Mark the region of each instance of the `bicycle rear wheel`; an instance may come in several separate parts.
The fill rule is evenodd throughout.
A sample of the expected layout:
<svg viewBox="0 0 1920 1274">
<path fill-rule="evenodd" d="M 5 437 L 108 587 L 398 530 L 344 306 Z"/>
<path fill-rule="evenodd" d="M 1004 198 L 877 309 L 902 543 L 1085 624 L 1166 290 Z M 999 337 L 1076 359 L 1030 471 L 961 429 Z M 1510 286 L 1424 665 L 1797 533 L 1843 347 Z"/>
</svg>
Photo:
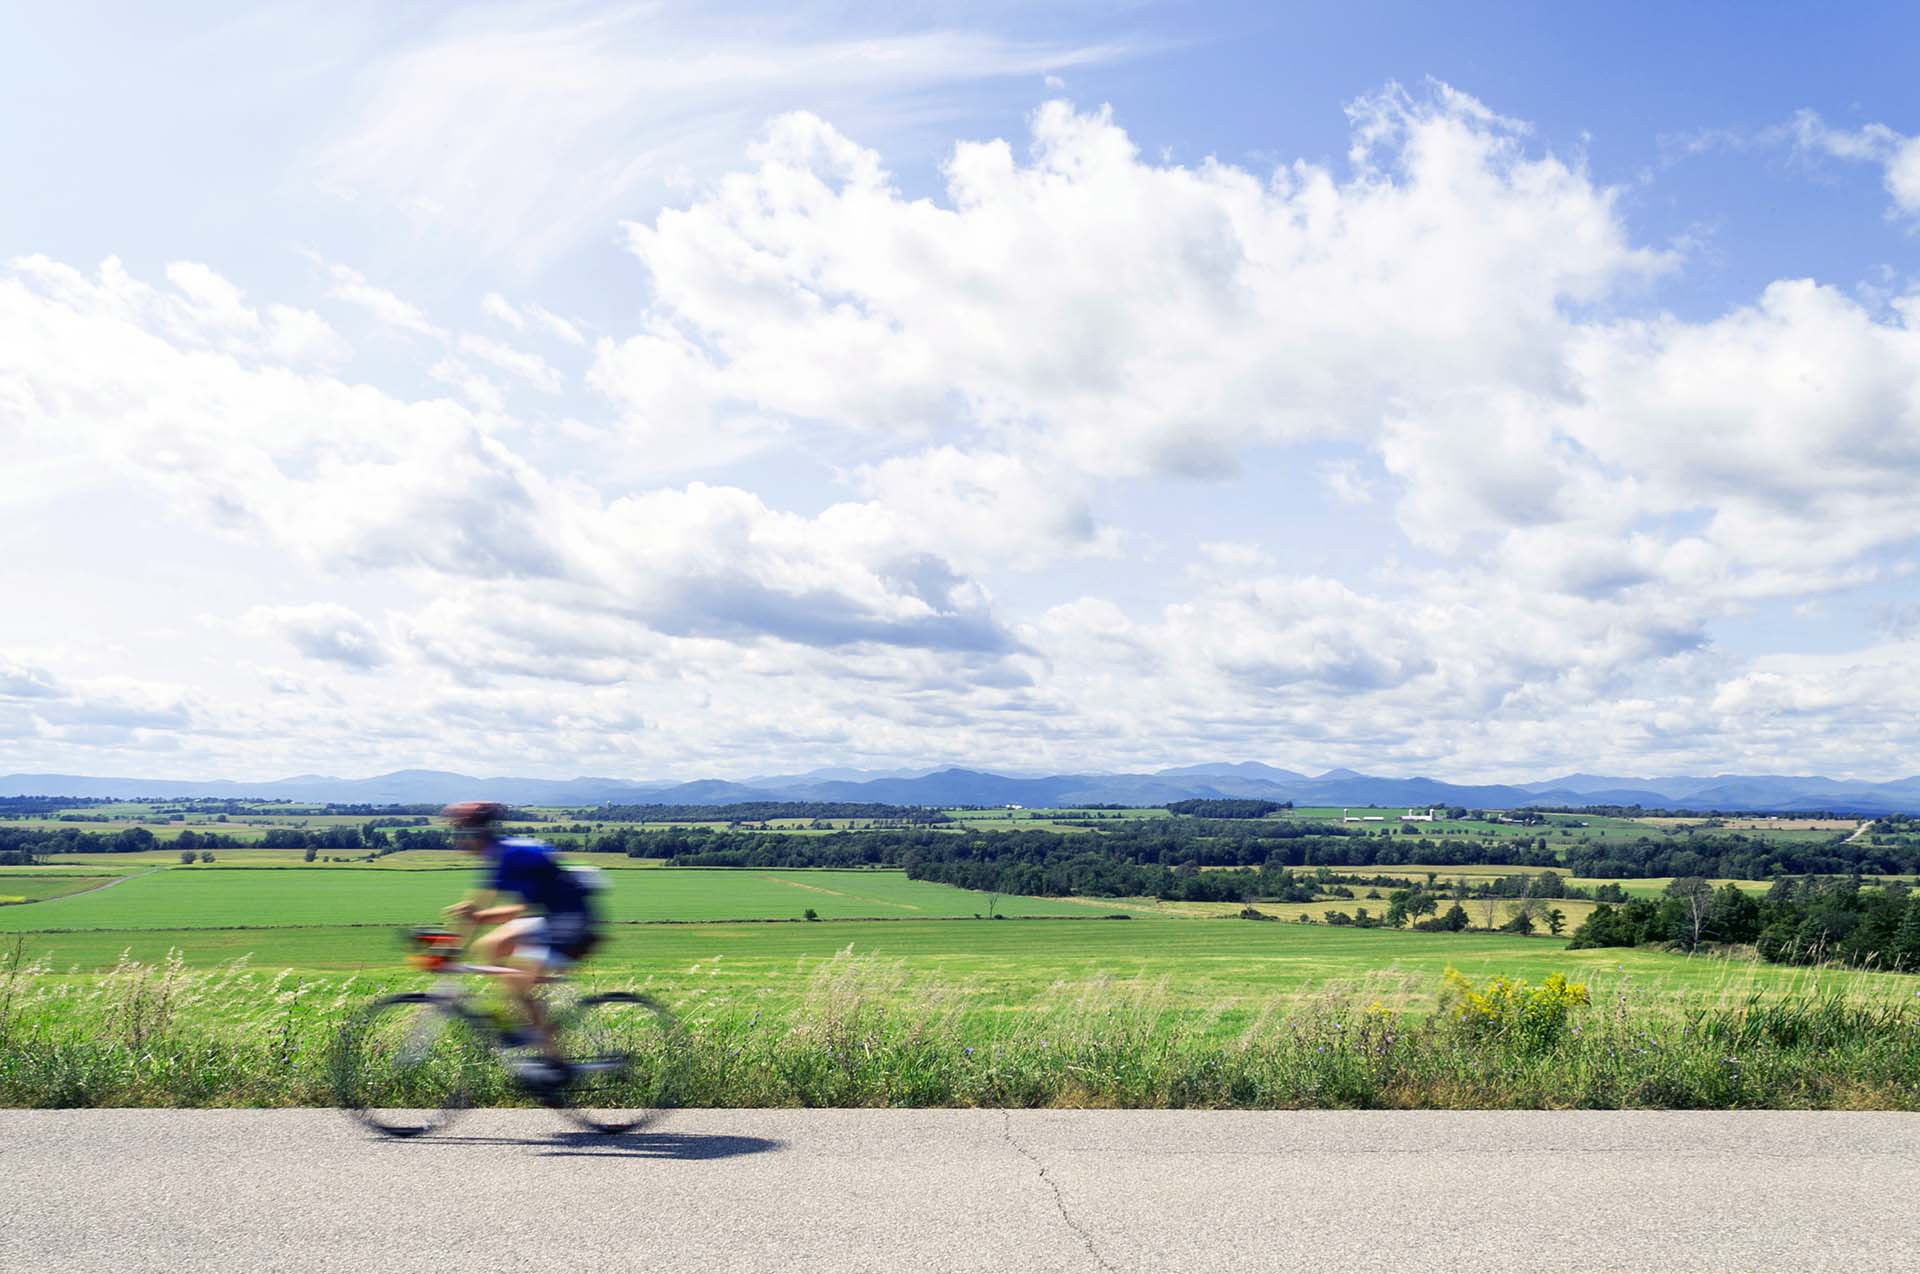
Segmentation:
<svg viewBox="0 0 1920 1274">
<path fill-rule="evenodd" d="M 630 1131 L 649 1123 L 679 1102 L 681 1084 L 680 1061 L 683 1056 L 672 1015 L 654 999 L 629 992 L 615 992 L 588 996 L 556 1016 L 557 1036 L 571 1073 L 560 1108 L 569 1119 L 590 1130 L 610 1134 Z"/>
<path fill-rule="evenodd" d="M 341 1107 L 365 1126 L 391 1137 L 413 1137 L 443 1129 L 468 1105 L 476 1078 L 489 1059 L 488 1047 L 455 1007 L 427 993 L 407 993 L 376 1000 L 342 1026 L 332 1061 L 335 1095 Z"/>
</svg>

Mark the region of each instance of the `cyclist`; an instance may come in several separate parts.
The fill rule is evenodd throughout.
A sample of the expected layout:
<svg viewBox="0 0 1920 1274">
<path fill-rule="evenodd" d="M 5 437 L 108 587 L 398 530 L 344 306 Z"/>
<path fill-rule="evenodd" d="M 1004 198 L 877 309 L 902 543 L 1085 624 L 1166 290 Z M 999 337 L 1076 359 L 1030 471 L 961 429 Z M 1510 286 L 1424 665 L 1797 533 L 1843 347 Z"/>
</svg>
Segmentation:
<svg viewBox="0 0 1920 1274">
<path fill-rule="evenodd" d="M 504 968 L 502 982 L 523 1013 L 543 1057 L 525 1064 L 523 1078 L 557 1084 L 567 1079 L 567 1068 L 534 990 L 542 976 L 577 962 L 597 943 L 598 935 L 585 869 L 571 870 L 559 863 L 551 847 L 533 839 L 501 838 L 497 829 L 505 808 L 494 802 L 465 802 L 448 806 L 442 813 L 452 827 L 458 847 L 487 860 L 487 884 L 467 899 L 446 908 L 446 914 L 478 926 L 495 926 L 474 938 L 471 946 L 481 960 Z M 497 901 L 504 895 L 518 901 Z"/>
</svg>

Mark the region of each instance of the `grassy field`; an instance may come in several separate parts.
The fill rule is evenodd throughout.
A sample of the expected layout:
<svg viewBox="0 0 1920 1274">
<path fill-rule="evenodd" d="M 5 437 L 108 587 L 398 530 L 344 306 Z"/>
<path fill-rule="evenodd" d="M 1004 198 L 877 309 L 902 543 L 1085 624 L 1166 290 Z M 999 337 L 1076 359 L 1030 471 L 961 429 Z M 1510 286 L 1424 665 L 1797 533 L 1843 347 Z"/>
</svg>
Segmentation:
<svg viewBox="0 0 1920 1274">
<path fill-rule="evenodd" d="M 1816 1107 L 1912 1109 L 1920 1105 L 1920 1026 L 1906 978 L 1667 958 L 1644 952 L 1566 953 L 1550 943 L 1485 935 L 1428 935 L 1227 921 L 965 921 L 624 925 L 585 982 L 641 989 L 672 1005 L 681 1028 L 664 1055 L 673 1069 L 640 1071 L 644 1104 L 1355 1107 Z M 103 973 L 64 974 L 50 952 L 0 949 L 0 1106 L 328 1104 L 344 1023 L 377 989 L 424 979 L 371 966 L 368 930 L 283 929 L 242 935 L 306 944 L 306 960 L 359 959 L 359 968 L 273 970 L 239 960 L 197 970 L 181 960 L 118 958 Z M 480 1067 L 466 1096 L 478 1104 L 524 1103 L 494 1068 Z M 177 934 L 200 950 L 221 930 Z M 35 935 L 37 945 L 105 935 Z"/>
<path fill-rule="evenodd" d="M 1016 1013 L 1061 995 L 1116 985 L 1160 988 L 1204 1015 L 1355 994 L 1397 1009 L 1430 1010 L 1449 966 L 1477 978 L 1525 977 L 1536 982 L 1557 971 L 1587 981 L 1602 995 L 1631 989 L 1636 996 L 1671 1003 L 1717 1004 L 1824 989 L 1872 1000 L 1912 998 L 1914 979 L 1902 975 L 1802 968 L 1637 950 L 1567 951 L 1562 941 L 1482 933 L 1433 934 L 1229 920 L 965 920 L 956 921 L 642 924 L 615 924 L 590 969 L 593 981 L 649 986 L 678 1001 L 702 996 L 776 1003 L 794 995 L 823 964 L 852 957 L 884 970 L 908 1000 L 936 989 L 996 1013 Z M 356 974 L 363 984 L 410 985 L 425 979 L 403 967 L 401 934 L 381 927 L 312 926 L 275 929 L 186 928 L 19 934 L 26 959 L 46 959 L 56 971 L 98 972 L 128 958 L 155 964 L 177 951 L 188 967 L 214 969 L 243 959 L 255 968 L 324 979 Z"/>
<path fill-rule="evenodd" d="M 1478 865 L 1450 866 L 1434 864 L 1407 864 L 1394 866 L 1336 867 L 1328 869 L 1333 877 L 1348 881 L 1369 879 L 1378 876 L 1410 879 L 1417 883 L 1425 882 L 1429 874 L 1435 877 L 1436 884 L 1443 888 L 1450 882 L 1473 882 L 1512 876 L 1537 875 L 1556 869 L 1502 865 Z M 1660 896 L 1672 882 L 1671 877 L 1607 878 L 1571 876 L 1558 871 L 1564 884 L 1590 889 L 1604 885 L 1617 885 L 1631 896 L 1651 898 Z M 1709 882 L 1715 887 L 1730 883 L 1750 892 L 1763 893 L 1772 886 L 1769 881 L 1714 878 Z"/>
<path fill-rule="evenodd" d="M 0 932 L 88 929 L 134 930 L 203 927 L 336 925 L 342 923 L 401 925 L 431 923 L 444 905 L 464 895 L 476 879 L 471 867 L 424 870 L 287 868 L 279 871 L 222 867 L 217 864 L 156 870 L 111 889 L 0 911 Z M 898 871 L 790 871 L 654 869 L 620 873 L 621 886 L 607 891 L 602 910 L 611 921 L 800 919 L 809 908 L 824 918 L 926 918 L 971 916 L 988 910 L 985 896 L 944 885 L 910 880 Z M 1098 915 L 1097 904 L 1003 895 L 998 906 L 1003 915 Z"/>
<path fill-rule="evenodd" d="M 1232 919 L 1237 907 L 1130 900 L 999 897 L 1002 920 L 976 919 L 985 897 L 888 871 L 673 870 L 623 861 L 610 874 L 608 938 L 578 979 L 591 987 L 638 987 L 666 1001 L 686 1028 L 687 1100 L 709 1104 L 1478 1105 L 1920 1105 L 1920 978 L 1869 971 L 1801 968 L 1649 950 L 1566 950 L 1564 940 L 1485 933 L 1425 933 Z M 427 984 L 404 960 L 403 928 L 432 920 L 475 876 L 424 852 L 416 865 L 270 866 L 123 864 L 119 884 L 68 894 L 116 878 L 85 865 L 0 870 L 0 892 L 42 899 L 0 908 L 0 1104 L 284 1104 L 328 1101 L 324 1056 L 347 1013 L 379 991 Z M 1537 1036 L 1534 1004 L 1558 974 L 1574 979 L 1550 1036 Z M 1492 994 L 1499 1018 L 1468 1015 L 1449 969 Z M 1318 913 L 1386 903 L 1358 898 L 1261 910 Z M 1521 1000 L 1501 999 L 1499 979 L 1525 979 Z M 516 1101 L 498 1086 L 475 1100 Z"/>
<path fill-rule="evenodd" d="M 1545 838 L 1551 847 L 1584 841 L 1600 843 L 1638 840 L 1643 837 L 1684 836 L 1695 830 L 1729 832 L 1789 843 L 1815 844 L 1850 835 L 1860 824 L 1855 820 L 1770 819 L 1727 819 L 1716 824 L 1703 818 L 1618 817 L 1586 814 L 1544 814 L 1540 824 L 1511 823 L 1492 819 L 1465 819 L 1402 823 L 1405 807 L 1377 808 L 1301 807 L 1282 817 L 1341 824 L 1344 814 L 1361 818 L 1376 817 L 1382 821 L 1357 824 L 1370 832 L 1388 831 L 1398 836 L 1409 827 L 1415 836 L 1436 840 L 1463 839 L 1483 840 Z"/>
<path fill-rule="evenodd" d="M 292 867 L 339 870 L 437 870 L 453 868 L 472 869 L 473 858 L 458 851 L 425 849 L 398 851 L 371 858 L 363 851 L 317 851 L 314 862 L 305 862 L 305 850 L 247 847 L 214 851 L 213 864 L 194 863 L 191 869 L 279 868 Z M 180 864 L 180 852 L 169 848 L 124 853 L 47 855 L 44 863 L 65 870 L 93 870 L 106 873 Z M 665 860 L 605 854 L 580 857 L 579 861 L 592 863 L 606 871 L 660 867 Z M 46 866 L 23 868 L 0 868 L 0 874 L 9 871 L 46 871 Z"/>
<path fill-rule="evenodd" d="M 1425 837 L 1440 843 L 1464 841 L 1544 840 L 1550 848 L 1561 849 L 1584 842 L 1628 841 L 1647 836 L 1684 838 L 1697 829 L 1726 831 L 1789 843 L 1820 843 L 1848 835 L 1857 825 L 1849 820 L 1734 818 L 1718 824 L 1699 818 L 1627 818 L 1593 815 L 1547 814 L 1539 825 L 1509 822 L 1498 817 L 1401 823 L 1404 807 L 1373 808 L 1303 807 L 1269 817 L 1341 827 L 1343 813 L 1381 821 L 1344 825 L 1371 833 Z M 372 815 L 327 813 L 320 806 L 244 801 L 222 811 L 164 802 L 115 802 L 32 815 L 0 817 L 0 826 L 40 830 L 70 829 L 107 835 L 141 827 L 165 846 L 185 831 L 218 833 L 248 845 L 257 844 L 270 830 L 362 827 Z M 682 820 L 639 823 L 609 822 L 588 809 L 545 808 L 528 812 L 547 820 L 519 829 L 577 849 L 583 834 L 570 829 L 583 826 L 588 837 L 623 829 L 659 831 L 700 827 L 811 836 L 871 826 L 870 819 L 778 819 L 741 823 Z M 1169 818 L 1165 808 L 1090 810 L 1082 808 L 949 809 L 943 831 L 1050 831 L 1070 834 L 1095 833 L 1142 820 Z M 319 851 L 324 856 L 359 858 L 361 850 Z"/>
<path fill-rule="evenodd" d="M 23 873 L 0 874 L 0 905 L 16 903 L 35 902 L 93 889 L 121 878 L 117 876 L 91 876 L 64 874 Z"/>
<path fill-rule="evenodd" d="M 972 988 L 969 994 L 1015 1008 L 1056 987 L 1108 980 L 1165 984 L 1206 1004 L 1247 1004 L 1319 994 L 1332 986 L 1369 985 L 1395 1003 L 1429 1004 L 1448 965 L 1482 976 L 1575 973 L 1603 987 L 1622 979 L 1667 996 L 1788 993 L 1806 983 L 1805 970 L 1645 951 L 1567 951 L 1563 940 L 1484 933 L 1434 934 L 1236 920 L 1237 905 L 1124 900 L 999 897 L 1001 914 L 1031 919 L 975 920 L 987 908 L 984 896 L 887 872 L 656 869 L 617 872 L 602 905 L 612 932 L 594 964 L 605 973 L 690 990 L 764 994 L 839 952 L 899 963 L 917 979 Z M 43 901 L 0 909 L 0 933 L 18 934 L 28 956 L 47 958 L 62 970 L 101 970 L 125 957 L 154 962 L 175 951 L 193 968 L 240 960 L 312 975 L 355 973 L 403 980 L 401 930 L 437 919 L 438 909 L 473 883 L 471 870 L 318 869 L 256 870 L 174 866 L 148 870 L 111 888 L 59 897 L 52 890 L 96 882 L 85 876 L 10 876 L 50 895 Z M 1379 915 L 1385 902 L 1360 899 L 1260 906 L 1264 914 L 1287 917 L 1366 906 Z M 1831 973 L 1827 985 L 1905 993 L 1909 979 L 1886 974 Z M 1558 899 L 1572 927 L 1592 905 Z M 1475 924 L 1484 924 L 1479 901 L 1467 902 Z M 800 921 L 809 907 L 824 919 Z"/>
</svg>

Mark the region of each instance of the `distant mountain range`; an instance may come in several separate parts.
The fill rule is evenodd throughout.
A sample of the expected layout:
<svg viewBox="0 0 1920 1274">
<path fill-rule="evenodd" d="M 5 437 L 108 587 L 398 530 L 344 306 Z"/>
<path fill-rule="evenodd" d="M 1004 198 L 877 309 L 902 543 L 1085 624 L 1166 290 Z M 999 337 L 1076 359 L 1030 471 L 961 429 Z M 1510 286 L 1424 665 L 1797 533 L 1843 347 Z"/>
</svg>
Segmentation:
<svg viewBox="0 0 1920 1274">
<path fill-rule="evenodd" d="M 0 775 L 0 796 L 282 798 L 302 801 L 379 804 L 433 803 L 482 797 L 522 805 L 587 805 L 607 803 L 719 804 L 760 800 L 863 801 L 933 806 L 1018 804 L 1031 807 L 1088 804 L 1155 805 L 1188 798 L 1255 797 L 1307 806 L 1464 806 L 1480 808 L 1517 808 L 1529 806 L 1635 805 L 1691 811 L 1802 812 L 1825 810 L 1866 814 L 1920 811 L 1920 776 L 1881 783 L 1845 781 L 1816 776 L 1724 775 L 1639 779 L 1579 773 L 1518 785 L 1457 785 L 1424 778 L 1387 778 L 1338 769 L 1312 776 L 1254 762 L 1185 765 L 1151 773 L 1012 776 L 967 769 L 872 771 L 833 769 L 732 781 L 714 779 L 677 783 L 585 777 L 562 781 L 509 777 L 481 778 L 443 771 L 403 770 L 362 780 L 305 774 L 268 782 L 201 781 L 38 774 Z"/>
</svg>

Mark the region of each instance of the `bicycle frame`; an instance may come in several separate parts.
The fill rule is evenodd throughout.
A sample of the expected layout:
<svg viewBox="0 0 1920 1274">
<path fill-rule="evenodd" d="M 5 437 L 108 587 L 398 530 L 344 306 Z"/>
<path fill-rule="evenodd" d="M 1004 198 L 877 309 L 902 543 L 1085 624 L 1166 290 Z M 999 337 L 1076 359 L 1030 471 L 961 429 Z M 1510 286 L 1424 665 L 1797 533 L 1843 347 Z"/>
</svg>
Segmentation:
<svg viewBox="0 0 1920 1274">
<path fill-rule="evenodd" d="M 479 1032 L 490 1048 L 496 1052 L 508 1051 L 508 1034 L 493 1015 L 474 1006 L 478 988 L 462 979 L 466 977 L 495 977 L 519 971 L 506 966 L 457 962 L 440 967 L 437 971 L 442 975 L 425 994 Z M 537 979 L 538 986 L 566 983 L 568 978 L 560 974 L 546 974 Z"/>
</svg>

